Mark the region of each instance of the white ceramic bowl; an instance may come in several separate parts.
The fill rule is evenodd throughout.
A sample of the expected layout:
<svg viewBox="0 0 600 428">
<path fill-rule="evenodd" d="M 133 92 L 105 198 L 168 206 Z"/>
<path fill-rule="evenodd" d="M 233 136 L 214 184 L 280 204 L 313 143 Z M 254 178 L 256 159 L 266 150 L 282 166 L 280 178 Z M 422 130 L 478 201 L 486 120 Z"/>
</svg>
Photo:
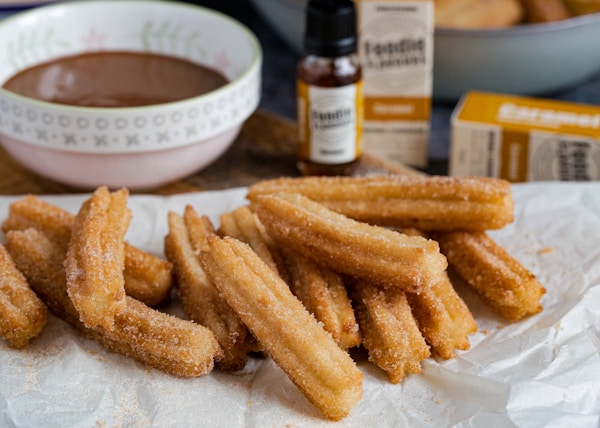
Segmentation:
<svg viewBox="0 0 600 428">
<path fill-rule="evenodd" d="M 592 14 L 546 24 L 527 24 L 504 29 L 484 30 L 467 30 L 436 28 L 434 38 L 434 61 L 433 94 L 437 100 L 455 101 L 467 90 L 480 90 L 527 95 L 542 95 L 567 88 L 580 82 L 600 71 L 600 14 Z M 297 52 L 301 52 L 304 23 L 304 8 L 307 0 L 252 0 L 257 10 L 273 28 L 275 32 Z"/>
<path fill-rule="evenodd" d="M 15 15 L 0 22 L 0 84 L 17 72 L 33 65 L 60 57 L 95 51 L 112 50 L 157 53 L 179 57 L 219 70 L 230 80 L 225 86 L 203 95 L 181 101 L 143 107 L 123 108 L 102 108 L 76 107 L 37 101 L 0 88 L 0 140 L 7 151 L 25 166 L 48 178 L 81 188 L 92 188 L 102 184 L 112 187 L 125 186 L 134 190 L 151 188 L 184 177 L 209 165 L 229 147 L 239 132 L 244 121 L 258 106 L 260 95 L 260 72 L 262 53 L 257 39 L 247 28 L 231 18 L 206 8 L 174 2 L 124 0 L 91 1 L 48 5 Z"/>
<path fill-rule="evenodd" d="M 466 30 L 437 28 L 435 34 L 434 59 L 434 95 L 436 99 L 455 100 L 468 90 L 478 90 L 527 95 L 542 95 L 565 89 L 583 81 L 600 72 L 600 14 L 591 14 L 545 24 L 526 24 L 503 29 L 475 30 Z"/>
</svg>

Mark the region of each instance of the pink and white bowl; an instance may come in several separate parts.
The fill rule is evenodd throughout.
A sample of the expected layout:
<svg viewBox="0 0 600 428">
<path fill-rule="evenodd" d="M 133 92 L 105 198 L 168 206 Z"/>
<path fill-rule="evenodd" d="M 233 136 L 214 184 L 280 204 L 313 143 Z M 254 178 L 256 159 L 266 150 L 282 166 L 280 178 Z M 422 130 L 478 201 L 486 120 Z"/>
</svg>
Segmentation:
<svg viewBox="0 0 600 428">
<path fill-rule="evenodd" d="M 262 50 L 255 36 L 243 25 L 227 16 L 206 8 L 182 3 L 145 0 L 90 1 L 52 4 L 17 14 L 0 22 L 0 85 L 22 69 L 61 57 L 97 51 L 123 51 L 155 53 L 179 57 L 221 71 L 229 81 L 226 85 L 206 94 L 176 102 L 140 107 L 98 108 L 61 105 L 27 98 L 0 88 L 0 142 L 9 154 L 26 167 L 47 178 L 83 189 L 106 185 L 112 188 L 125 186 L 133 190 L 150 189 L 187 176 L 208 166 L 228 149 L 238 134 L 244 122 L 257 108 L 260 98 Z"/>
</svg>

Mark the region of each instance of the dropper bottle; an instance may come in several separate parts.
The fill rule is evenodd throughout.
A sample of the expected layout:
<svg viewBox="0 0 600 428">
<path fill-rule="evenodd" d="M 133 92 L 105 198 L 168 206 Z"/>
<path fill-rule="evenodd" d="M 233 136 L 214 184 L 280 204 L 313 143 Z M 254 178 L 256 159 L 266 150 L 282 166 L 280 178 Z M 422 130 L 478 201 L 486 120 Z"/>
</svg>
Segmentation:
<svg viewBox="0 0 600 428">
<path fill-rule="evenodd" d="M 305 175 L 351 175 L 355 169 L 361 155 L 362 123 L 363 110 L 362 99 L 362 74 L 357 53 L 357 39 L 356 10 L 353 0 L 309 0 L 306 9 L 306 24 L 304 38 L 304 56 L 300 59 L 297 69 L 298 149 L 297 154 L 299 171 Z"/>
</svg>

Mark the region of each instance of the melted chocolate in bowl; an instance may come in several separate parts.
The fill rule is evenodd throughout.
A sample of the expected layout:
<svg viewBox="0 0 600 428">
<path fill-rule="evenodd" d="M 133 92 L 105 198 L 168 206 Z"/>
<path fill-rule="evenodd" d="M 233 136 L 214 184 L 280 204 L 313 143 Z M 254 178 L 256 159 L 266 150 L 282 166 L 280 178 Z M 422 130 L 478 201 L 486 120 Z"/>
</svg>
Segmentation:
<svg viewBox="0 0 600 428">
<path fill-rule="evenodd" d="M 11 77 L 3 86 L 6 89 L 24 96 L 53 103 L 90 107 L 137 107 L 177 101 L 204 94 L 225 85 L 228 81 L 223 75 L 212 69 L 178 58 L 156 54 L 125 52 L 96 52 L 61 58 L 26 69 Z"/>
</svg>

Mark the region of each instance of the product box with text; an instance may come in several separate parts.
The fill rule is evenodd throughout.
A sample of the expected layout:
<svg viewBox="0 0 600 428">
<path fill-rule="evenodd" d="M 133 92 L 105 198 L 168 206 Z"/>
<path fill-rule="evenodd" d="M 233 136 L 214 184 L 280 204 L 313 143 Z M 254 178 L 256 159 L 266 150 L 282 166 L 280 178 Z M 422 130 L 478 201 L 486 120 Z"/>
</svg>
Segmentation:
<svg viewBox="0 0 600 428">
<path fill-rule="evenodd" d="M 391 0 L 359 0 L 357 4 L 358 10 L 359 44 L 358 52 L 360 56 L 363 74 L 364 114 L 363 139 L 363 149 L 366 153 L 418 167 L 426 166 L 430 125 L 433 61 L 434 9 L 433 0 L 412 1 Z"/>
<path fill-rule="evenodd" d="M 459 102 L 451 118 L 451 127 L 449 175 L 458 176 L 486 176 L 503 178 L 512 182 L 557 180 L 564 181 L 591 181 L 600 179 L 600 106 L 528 97 L 478 92 L 469 92 Z"/>
</svg>

